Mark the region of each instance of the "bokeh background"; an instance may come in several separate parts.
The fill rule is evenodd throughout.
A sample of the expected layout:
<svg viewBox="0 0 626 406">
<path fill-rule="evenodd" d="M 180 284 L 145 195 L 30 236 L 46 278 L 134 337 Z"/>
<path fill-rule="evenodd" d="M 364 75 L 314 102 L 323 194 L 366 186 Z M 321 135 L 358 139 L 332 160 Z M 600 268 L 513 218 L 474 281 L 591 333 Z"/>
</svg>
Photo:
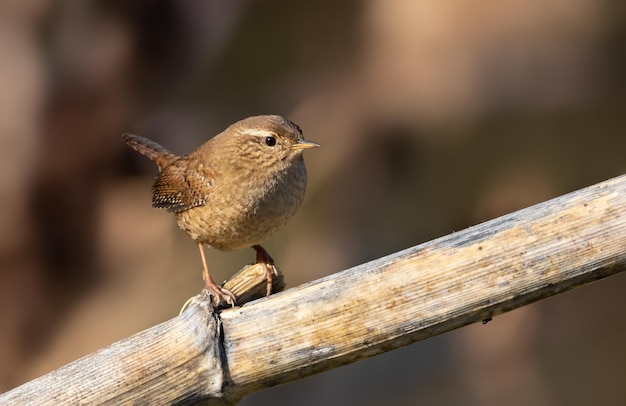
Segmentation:
<svg viewBox="0 0 626 406">
<path fill-rule="evenodd" d="M 0 4 L 0 391 L 7 390 L 95 350 L 175 316 L 186 299 L 198 293 L 202 285 L 197 247 L 175 224 L 173 216 L 150 207 L 150 185 L 157 168 L 121 143 L 120 134 L 128 131 L 150 137 L 183 155 L 233 122 L 250 115 L 268 113 L 284 114 L 302 127 L 307 138 L 322 143 L 323 149 L 305 152 L 310 177 L 306 201 L 296 218 L 265 245 L 294 286 L 621 174 L 626 170 L 626 9 L 619 0 L 366 0 L 362 1 L 134 0 L 23 0 Z M 617 405 L 626 402 L 626 275 L 619 275 L 495 318 L 489 325 L 475 325 L 319 375 L 257 393 L 245 399 L 242 405 L 363 405 L 374 404 L 503 405 Z M 252 250 L 231 253 L 207 252 L 213 274 L 221 281 L 254 258 Z"/>
</svg>

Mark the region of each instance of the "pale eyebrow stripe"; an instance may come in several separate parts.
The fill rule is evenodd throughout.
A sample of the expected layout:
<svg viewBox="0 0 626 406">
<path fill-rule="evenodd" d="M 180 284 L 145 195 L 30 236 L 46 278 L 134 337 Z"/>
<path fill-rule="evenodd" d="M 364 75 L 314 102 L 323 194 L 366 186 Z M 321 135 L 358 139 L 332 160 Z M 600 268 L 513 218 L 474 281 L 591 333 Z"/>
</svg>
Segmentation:
<svg viewBox="0 0 626 406">
<path fill-rule="evenodd" d="M 272 136 L 277 137 L 277 134 L 271 131 L 263 130 L 251 129 L 247 129 L 241 133 L 254 136 Z"/>
</svg>

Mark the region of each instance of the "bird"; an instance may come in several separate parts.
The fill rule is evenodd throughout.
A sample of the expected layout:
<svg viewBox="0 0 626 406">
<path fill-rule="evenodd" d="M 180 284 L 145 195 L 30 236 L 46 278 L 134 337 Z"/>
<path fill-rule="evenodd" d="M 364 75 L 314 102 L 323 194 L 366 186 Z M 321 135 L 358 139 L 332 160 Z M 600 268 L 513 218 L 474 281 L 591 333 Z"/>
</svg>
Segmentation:
<svg viewBox="0 0 626 406">
<path fill-rule="evenodd" d="M 229 251 L 252 247 L 256 252 L 256 262 L 264 265 L 266 277 L 266 297 L 271 293 L 274 268 L 274 260 L 260 244 L 277 231 L 294 215 L 303 201 L 307 182 L 307 173 L 302 152 L 306 149 L 321 147 L 318 143 L 304 140 L 301 128 L 291 121 L 279 115 L 260 115 L 246 118 L 234 123 L 187 155 L 178 156 L 152 140 L 133 134 L 122 134 L 123 141 L 133 149 L 156 163 L 159 171 L 152 186 L 152 207 L 168 210 L 176 216 L 178 226 L 195 241 L 200 250 L 205 286 L 217 305 L 224 303 L 234 306 L 236 299 L 232 292 L 215 283 L 209 272 L 204 250 L 205 245 L 223 251 Z"/>
</svg>

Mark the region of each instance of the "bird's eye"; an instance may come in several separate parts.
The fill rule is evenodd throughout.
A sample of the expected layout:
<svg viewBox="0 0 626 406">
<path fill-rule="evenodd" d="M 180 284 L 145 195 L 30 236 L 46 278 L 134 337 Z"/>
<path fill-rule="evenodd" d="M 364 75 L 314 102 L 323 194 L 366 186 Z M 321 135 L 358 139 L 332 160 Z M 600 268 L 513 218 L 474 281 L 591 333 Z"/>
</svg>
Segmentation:
<svg viewBox="0 0 626 406">
<path fill-rule="evenodd" d="M 265 141 L 266 145 L 271 146 L 269 147 L 277 145 L 276 144 L 276 138 L 272 136 L 267 136 L 266 138 L 265 136 Z"/>
</svg>

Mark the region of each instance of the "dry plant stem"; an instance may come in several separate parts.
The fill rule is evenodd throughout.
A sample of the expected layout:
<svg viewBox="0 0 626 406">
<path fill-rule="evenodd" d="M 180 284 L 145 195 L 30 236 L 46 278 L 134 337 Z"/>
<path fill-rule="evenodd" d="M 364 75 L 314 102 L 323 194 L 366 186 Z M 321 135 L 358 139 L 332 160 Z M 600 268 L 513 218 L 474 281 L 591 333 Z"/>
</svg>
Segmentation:
<svg viewBox="0 0 626 406">
<path fill-rule="evenodd" d="M 85 404 L 137 402 L 155 405 L 177 403 L 191 404 L 212 399 L 208 404 L 237 400 L 252 392 L 362 359 L 482 320 L 572 288 L 626 270 L 626 179 L 625 175 L 359 266 L 243 306 L 222 311 L 218 318 L 205 298 L 196 298 L 182 315 L 39 378 L 0 396 L 0 404 Z M 255 287 L 265 289 L 264 274 L 260 266 L 253 266 Z"/>
<path fill-rule="evenodd" d="M 221 314 L 224 330 L 224 346 L 228 365 L 230 390 L 239 396 L 359 360 L 491 317 L 555 294 L 616 273 L 626 269 L 626 175 L 616 178 L 368 263 L 330 276 Z"/>
<path fill-rule="evenodd" d="M 266 296 L 267 276 L 266 277 L 267 269 L 266 264 L 262 263 L 258 263 L 245 266 L 228 280 L 222 288 L 232 293 L 236 301 L 239 305 Z M 285 288 L 283 274 L 273 265 L 272 282 L 272 293 L 276 293 L 281 291 Z M 198 295 L 187 300 L 178 314 L 181 314 L 202 295 Z M 222 302 L 219 306 L 223 308 L 231 307 L 231 305 Z M 205 293 L 209 294 L 212 292 L 208 291 Z M 216 305 L 214 300 L 213 304 Z"/>
<path fill-rule="evenodd" d="M 83 404 L 87 405 L 106 404 L 114 405 L 125 404 L 165 405 L 180 403 L 185 404 L 198 400 L 215 399 L 213 405 L 230 404 L 221 401 L 224 375 L 222 368 L 223 355 L 219 341 L 220 324 L 207 295 L 201 300 L 194 300 L 190 305 L 190 310 L 175 318 L 116 343 L 111 346 L 82 358 L 4 394 L 0 395 L 0 405 L 66 405 Z"/>
<path fill-rule="evenodd" d="M 246 266 L 225 282 L 224 287 L 233 293 L 236 297 L 237 303 L 241 305 L 250 301 L 266 296 L 267 280 L 267 266 L 263 263 L 256 263 L 252 265 Z M 284 276 L 276 266 L 272 266 L 272 293 L 276 293 L 285 289 Z"/>
</svg>

